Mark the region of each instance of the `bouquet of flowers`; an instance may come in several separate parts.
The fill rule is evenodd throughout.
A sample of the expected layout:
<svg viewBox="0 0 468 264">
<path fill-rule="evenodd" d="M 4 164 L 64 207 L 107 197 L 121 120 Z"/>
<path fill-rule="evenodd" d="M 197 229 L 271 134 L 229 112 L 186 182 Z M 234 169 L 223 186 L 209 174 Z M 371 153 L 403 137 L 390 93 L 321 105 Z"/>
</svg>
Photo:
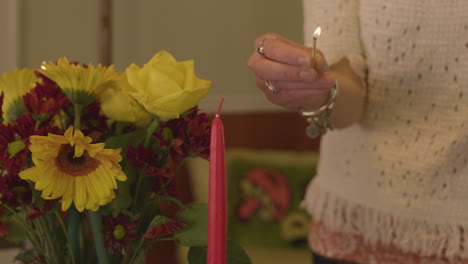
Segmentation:
<svg viewBox="0 0 468 264">
<path fill-rule="evenodd" d="M 0 236 L 8 237 L 13 241 L 28 241 L 28 246 L 16 258 L 24 263 L 143 263 L 147 247 L 157 240 L 175 239 L 182 245 L 200 248 L 206 247 L 206 205 L 185 206 L 178 200 L 173 177 L 189 157 L 209 157 L 210 121 L 206 113 L 198 113 L 197 104 L 209 91 L 212 82 L 197 77 L 194 73 L 194 61 L 177 62 L 169 52 L 161 51 L 142 67 L 132 64 L 123 72 L 116 72 L 114 66 L 84 65 L 61 58 L 56 62 L 45 62 L 37 69 L 21 69 L 3 74 L 0 78 L 0 104 L 1 108 L 0 143 Z M 177 204 L 180 208 L 179 216 L 172 218 L 166 216 L 158 205 L 163 201 Z M 204 263 L 193 259 L 191 263 Z"/>
</svg>

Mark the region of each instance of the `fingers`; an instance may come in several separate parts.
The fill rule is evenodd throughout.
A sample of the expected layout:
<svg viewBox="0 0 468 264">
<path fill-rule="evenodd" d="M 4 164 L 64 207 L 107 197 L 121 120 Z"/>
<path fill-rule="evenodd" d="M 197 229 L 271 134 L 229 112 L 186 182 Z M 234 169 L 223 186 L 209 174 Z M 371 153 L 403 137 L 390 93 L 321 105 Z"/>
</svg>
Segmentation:
<svg viewBox="0 0 468 264">
<path fill-rule="evenodd" d="M 328 91 L 334 86 L 335 80 L 333 76 L 329 73 L 325 73 L 318 77 L 316 81 L 312 82 L 301 82 L 279 81 L 273 81 L 269 79 L 265 79 L 257 78 L 256 80 L 257 86 L 261 88 L 265 92 L 270 92 L 266 86 L 266 80 L 268 80 L 271 86 L 281 91 L 296 90 L 310 90 L 312 94 L 317 93 L 315 94 L 320 94 Z"/>
<path fill-rule="evenodd" d="M 261 54 L 257 54 L 264 59 L 267 59 L 286 64 L 301 67 L 310 67 L 310 54 L 304 47 L 294 43 L 280 36 L 271 34 L 267 34 L 260 37 L 255 41 L 255 48 L 258 52 L 260 47 L 263 52 L 263 57 Z"/>
<path fill-rule="evenodd" d="M 323 54 L 320 50 L 316 50 L 315 61 L 312 61 L 312 49 L 292 41 L 273 33 L 265 34 L 256 39 L 254 46 L 255 50 L 251 59 L 267 59 L 294 66 L 303 67 L 310 67 L 312 66 L 319 71 L 328 71 L 328 66 Z"/>
<path fill-rule="evenodd" d="M 310 100 L 323 97 L 333 86 L 335 81 L 333 76 L 328 71 L 328 65 L 323 53 L 317 49 L 314 58 L 312 58 L 312 49 L 291 41 L 276 34 L 265 34 L 256 39 L 254 46 L 254 50 L 247 63 L 249 67 L 255 74 L 257 85 L 273 103 L 285 106 L 292 106 L 298 103 L 302 104 L 304 100 Z M 265 84 L 268 79 L 269 87 Z"/>
<path fill-rule="evenodd" d="M 316 70 L 312 68 L 306 67 L 298 67 L 289 65 L 266 59 L 262 59 L 252 65 L 249 65 L 255 73 L 256 77 L 261 79 L 273 81 L 294 82 L 312 82 L 316 80 L 317 74 Z"/>
<path fill-rule="evenodd" d="M 329 93 L 329 89 L 310 89 L 310 87 L 306 87 L 305 89 L 281 89 L 277 92 L 274 92 L 266 87 L 264 80 L 257 79 L 257 86 L 261 88 L 266 97 L 274 104 L 284 107 L 292 109 L 297 109 L 300 107 L 308 106 L 312 105 L 314 108 L 316 104 L 320 104 L 327 97 Z M 278 90 L 276 87 L 273 87 L 274 90 Z"/>
</svg>

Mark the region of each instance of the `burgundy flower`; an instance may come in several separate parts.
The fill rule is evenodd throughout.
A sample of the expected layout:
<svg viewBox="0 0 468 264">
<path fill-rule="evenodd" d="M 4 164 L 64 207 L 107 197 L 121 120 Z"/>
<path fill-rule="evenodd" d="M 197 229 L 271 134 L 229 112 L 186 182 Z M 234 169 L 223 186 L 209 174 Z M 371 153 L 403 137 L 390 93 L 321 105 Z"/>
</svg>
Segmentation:
<svg viewBox="0 0 468 264">
<path fill-rule="evenodd" d="M 27 147 L 30 145 L 29 138 L 32 135 L 44 135 L 48 132 L 55 132 L 56 128 L 51 127 L 47 125 L 40 126 L 38 131 L 34 130 L 36 123 L 29 114 L 26 114 L 17 119 L 11 124 L 3 125 L 5 124 L 0 124 L 0 163 L 3 162 L 7 170 L 11 173 L 16 174 L 27 165 L 27 161 L 30 156 L 30 153 Z"/>
<path fill-rule="evenodd" d="M 82 118 L 81 131 L 86 135 L 90 136 L 95 141 L 99 141 L 99 138 L 109 130 L 107 123 L 107 117 L 101 114 L 101 109 L 100 104 L 96 101 L 95 101 L 85 107 L 83 114 L 86 118 Z"/>
<path fill-rule="evenodd" d="M 173 172 L 173 168 L 164 168 L 160 169 L 161 173 L 157 176 L 152 178 L 150 182 L 151 187 L 151 191 L 155 193 L 166 194 L 173 197 L 178 197 L 178 193 L 176 187 L 175 181 L 176 176 Z"/>
<path fill-rule="evenodd" d="M 0 176 L 0 202 L 12 208 L 16 208 L 18 206 L 22 204 L 31 204 L 32 200 L 32 192 L 27 181 L 23 180 L 16 174 L 8 173 Z"/>
<path fill-rule="evenodd" d="M 128 248 L 127 247 L 138 237 L 136 228 L 138 221 L 134 221 L 128 216 L 121 213 L 116 217 L 108 216 L 104 216 L 104 228 L 103 233 L 106 237 L 104 246 L 109 252 L 113 254 L 117 254 L 121 253 L 123 254 L 127 253 Z"/>
<path fill-rule="evenodd" d="M 209 155 L 210 136 L 211 128 L 209 117 L 204 113 L 198 114 L 198 109 L 195 107 L 186 114 L 181 116 L 180 118 L 171 120 L 164 124 L 163 127 L 170 128 L 173 134 L 173 139 L 177 139 L 183 143 L 172 147 L 171 150 L 171 158 L 177 161 L 184 157 L 197 155 L 203 158 L 207 159 Z"/>
<path fill-rule="evenodd" d="M 189 147 L 190 151 L 198 155 L 203 158 L 208 159 L 209 155 L 210 144 L 211 124 L 208 115 L 204 113 L 201 113 L 192 118 L 187 120 L 188 126 L 188 133 Z"/>
<path fill-rule="evenodd" d="M 139 168 L 144 170 L 149 168 L 156 167 L 156 165 L 158 161 L 155 152 L 152 148 L 145 148 L 143 144 L 141 144 L 136 148 L 132 145 L 129 146 L 126 151 L 126 155 L 128 159 L 129 164 L 133 167 L 135 168 Z"/>
<path fill-rule="evenodd" d="M 186 142 L 187 140 L 185 131 L 187 127 L 186 121 L 180 118 L 178 119 L 173 119 L 166 122 L 161 123 L 158 131 L 152 135 L 157 139 L 159 143 L 159 149 L 164 152 L 167 157 L 175 162 L 179 162 L 188 155 L 187 151 Z M 171 137 L 167 137 L 167 131 L 170 131 Z"/>
<path fill-rule="evenodd" d="M 149 240 L 171 236 L 175 231 L 180 230 L 185 226 L 186 226 L 186 223 L 180 222 L 175 220 L 169 219 L 166 223 L 155 226 L 151 228 L 145 233 L 144 238 L 144 239 Z"/>
<path fill-rule="evenodd" d="M 42 75 L 39 76 L 42 77 L 42 83 L 38 82 L 36 85 L 36 87 L 23 97 L 25 107 L 33 116 L 35 120 L 42 121 L 48 120 L 54 116 L 61 110 L 70 106 L 71 104 L 66 95 L 58 88 L 56 84 L 49 79 Z"/>
<path fill-rule="evenodd" d="M 136 149 L 134 146 L 129 146 L 127 149 L 126 154 L 129 164 L 133 167 L 141 169 L 146 175 L 151 177 L 150 182 L 151 186 L 151 190 L 156 193 L 166 193 L 175 196 L 176 194 L 175 185 L 173 177 L 175 177 L 174 172 L 176 165 L 172 160 L 163 159 L 162 155 L 157 154 L 152 148 L 145 149 L 143 145 L 139 145 Z"/>
<path fill-rule="evenodd" d="M 45 214 L 55 207 L 53 206 L 57 203 L 58 199 L 54 200 L 44 200 L 44 204 L 42 209 L 37 206 L 34 206 L 27 211 L 27 219 L 29 220 L 33 220 Z"/>
</svg>

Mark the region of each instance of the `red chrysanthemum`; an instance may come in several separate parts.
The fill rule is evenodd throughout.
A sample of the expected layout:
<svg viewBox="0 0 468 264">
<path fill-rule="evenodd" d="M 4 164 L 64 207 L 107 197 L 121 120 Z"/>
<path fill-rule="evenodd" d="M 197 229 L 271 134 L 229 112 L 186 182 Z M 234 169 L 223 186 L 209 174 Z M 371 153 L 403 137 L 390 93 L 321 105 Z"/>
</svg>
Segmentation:
<svg viewBox="0 0 468 264">
<path fill-rule="evenodd" d="M 104 228 L 103 232 L 106 238 L 104 247 L 112 254 L 125 254 L 128 249 L 127 247 L 138 237 L 136 227 L 138 222 L 137 220 L 133 220 L 128 216 L 121 213 L 117 217 L 107 216 L 104 217 Z"/>
<path fill-rule="evenodd" d="M 100 105 L 96 100 L 88 105 L 84 110 L 83 116 L 86 116 L 86 118 L 82 120 L 81 129 L 83 133 L 91 137 L 95 142 L 99 141 L 101 136 L 109 130 L 107 123 L 107 117 L 101 114 L 101 109 Z"/>
<path fill-rule="evenodd" d="M 23 180 L 16 175 L 11 173 L 7 173 L 0 176 L 0 203 L 4 204 L 12 208 L 16 208 L 18 206 L 22 204 L 31 204 L 32 200 L 32 194 L 31 190 L 27 181 Z"/>
<path fill-rule="evenodd" d="M 37 206 L 34 206 L 27 211 L 27 219 L 29 220 L 33 220 L 45 214 L 51 210 L 58 201 L 58 199 L 54 200 L 44 200 L 43 208 L 42 209 Z"/>
<path fill-rule="evenodd" d="M 10 173 L 17 174 L 27 165 L 27 161 L 30 156 L 30 153 L 27 147 L 30 145 L 29 138 L 32 135 L 43 135 L 49 132 L 53 132 L 57 130 L 49 126 L 40 126 L 39 130 L 35 131 L 36 121 L 32 119 L 31 115 L 27 114 L 20 117 L 10 124 L 0 124 L 0 163 L 3 162 L 5 167 Z"/>
<path fill-rule="evenodd" d="M 126 155 L 129 163 L 132 167 L 141 169 L 145 170 L 150 169 L 154 167 L 157 167 L 157 164 L 160 163 L 158 159 L 155 154 L 155 151 L 151 148 L 145 148 L 143 144 L 139 144 L 136 148 L 132 145 L 129 146 L 126 151 Z"/>
<path fill-rule="evenodd" d="M 149 240 L 171 236 L 175 231 L 180 230 L 185 226 L 186 226 L 186 223 L 180 222 L 175 220 L 169 219 L 166 223 L 155 226 L 151 228 L 145 233 L 144 238 L 144 239 Z"/>
<path fill-rule="evenodd" d="M 187 137 L 187 123 L 185 119 L 181 116 L 180 118 L 170 120 L 166 123 L 162 123 L 160 129 L 157 134 L 153 135 L 160 140 L 160 144 L 163 148 L 169 152 L 169 157 L 176 162 L 177 162 L 184 158 L 188 156 L 187 147 L 188 138 Z M 163 139 L 162 134 L 163 129 L 169 129 L 172 133 L 172 138 L 168 139 Z"/>
<path fill-rule="evenodd" d="M 38 74 L 42 79 L 42 83 L 37 83 L 35 88 L 23 97 L 24 104 L 27 110 L 31 113 L 35 120 L 42 121 L 48 120 L 52 117 L 56 115 L 59 111 L 72 105 L 71 104 L 67 97 L 57 85 L 52 81 L 46 77 L 40 74 Z"/>
<path fill-rule="evenodd" d="M 201 113 L 187 120 L 188 126 L 188 137 L 189 147 L 190 151 L 207 160 L 209 156 L 210 142 L 211 124 L 208 115 L 204 113 Z"/>
<path fill-rule="evenodd" d="M 150 182 L 151 190 L 152 192 L 162 194 L 166 194 L 173 197 L 177 197 L 179 196 L 176 188 L 176 179 L 175 181 L 176 176 L 174 173 L 174 169 L 172 168 L 166 167 L 168 168 L 163 168 L 158 170 L 162 173 L 157 176 L 152 178 Z"/>
<path fill-rule="evenodd" d="M 191 111 L 177 119 L 171 120 L 161 126 L 171 129 L 173 135 L 173 139 L 176 139 L 182 142 L 177 145 L 171 145 L 171 156 L 175 161 L 188 155 L 193 156 L 197 155 L 206 159 L 209 157 L 209 150 L 211 126 L 209 118 L 205 113 L 198 114 L 198 108 L 194 107 Z"/>
<path fill-rule="evenodd" d="M 171 160 L 164 157 L 164 155 L 156 154 L 152 148 L 147 148 L 145 149 L 143 145 L 139 145 L 137 148 L 130 146 L 127 148 L 126 155 L 130 165 L 133 167 L 141 169 L 146 175 L 151 177 L 150 182 L 152 192 L 159 193 L 166 193 L 172 196 L 176 196 L 175 184 L 174 177 L 175 163 Z"/>
</svg>

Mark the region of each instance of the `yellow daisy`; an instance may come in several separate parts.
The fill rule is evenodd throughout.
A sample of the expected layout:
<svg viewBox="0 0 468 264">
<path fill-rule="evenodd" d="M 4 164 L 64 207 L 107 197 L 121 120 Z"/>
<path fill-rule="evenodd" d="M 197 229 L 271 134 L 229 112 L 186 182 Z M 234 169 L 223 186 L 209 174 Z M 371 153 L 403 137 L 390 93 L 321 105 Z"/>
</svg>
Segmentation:
<svg viewBox="0 0 468 264">
<path fill-rule="evenodd" d="M 5 72 L 0 78 L 0 95 L 3 90 L 4 96 L 4 102 L 2 107 L 3 113 L 3 118 L 7 123 L 12 120 L 16 119 L 24 111 L 22 110 L 26 111 L 23 105 L 22 97 L 27 94 L 30 90 L 34 88 L 39 80 L 36 76 L 33 69 L 23 68 L 25 69 L 18 69 L 13 72 Z"/>
<path fill-rule="evenodd" d="M 43 63 L 40 68 L 40 72 L 56 83 L 64 92 L 72 103 L 82 105 L 86 105 L 93 101 L 97 95 L 107 88 L 113 85 L 113 83 L 118 76 L 113 65 L 105 67 L 100 64 L 96 67 L 91 64 L 85 66 L 78 64 L 70 63 L 66 57 L 60 57 L 57 63 L 51 62 Z"/>
<path fill-rule="evenodd" d="M 108 203 L 115 198 L 116 180 L 123 181 L 127 179 L 119 163 L 122 159 L 120 153 L 121 149 L 104 149 L 104 143 L 91 144 L 91 138 L 83 135 L 81 131 L 76 129 L 73 135 L 73 127 L 70 127 L 64 135 L 30 136 L 32 157 L 35 166 L 25 170 L 19 174 L 20 178 L 35 182 L 35 189 L 42 191 L 41 197 L 48 200 L 61 198 L 62 210 L 66 211 L 73 202 L 80 213 L 85 209 L 96 211 L 99 207 Z"/>
</svg>

